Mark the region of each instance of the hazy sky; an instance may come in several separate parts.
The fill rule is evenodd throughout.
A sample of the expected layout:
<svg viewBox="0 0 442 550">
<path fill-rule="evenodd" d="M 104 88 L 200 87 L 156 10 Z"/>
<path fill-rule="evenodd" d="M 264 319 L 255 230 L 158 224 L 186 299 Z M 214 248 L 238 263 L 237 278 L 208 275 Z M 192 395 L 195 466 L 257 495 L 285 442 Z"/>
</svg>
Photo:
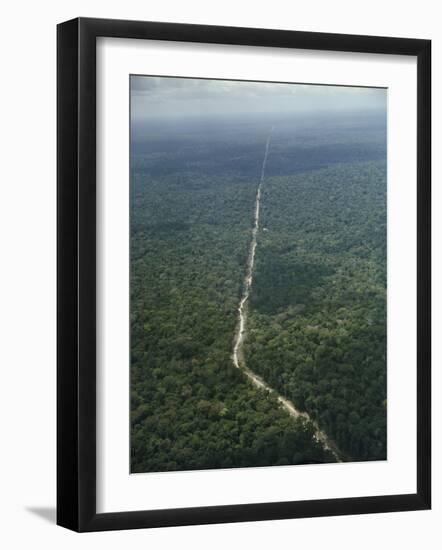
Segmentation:
<svg viewBox="0 0 442 550">
<path fill-rule="evenodd" d="M 206 115 L 219 115 L 259 113 L 292 113 L 320 111 L 386 110 L 387 89 L 291 84 L 280 84 L 257 82 L 247 82 L 160 77 L 131 76 L 131 107 L 133 120 L 163 117 Z"/>
</svg>

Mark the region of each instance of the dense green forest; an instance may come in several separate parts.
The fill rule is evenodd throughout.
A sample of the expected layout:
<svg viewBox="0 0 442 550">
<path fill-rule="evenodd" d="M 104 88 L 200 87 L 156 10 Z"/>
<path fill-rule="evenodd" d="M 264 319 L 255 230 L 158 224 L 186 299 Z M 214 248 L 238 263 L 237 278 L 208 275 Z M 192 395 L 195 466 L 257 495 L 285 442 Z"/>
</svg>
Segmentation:
<svg viewBox="0 0 442 550">
<path fill-rule="evenodd" d="M 320 425 L 349 459 L 381 459 L 386 457 L 386 197 L 385 161 L 342 164 L 290 177 L 267 178 L 263 200 L 262 227 L 257 251 L 254 284 L 249 313 L 249 335 L 246 344 L 246 364 L 254 371 L 260 373 L 267 382 L 290 399 Z"/>
<path fill-rule="evenodd" d="M 292 418 L 280 406 L 274 394 L 255 388 L 232 362 L 232 346 L 250 239 L 257 185 L 269 127 L 267 119 L 249 120 L 205 120 L 132 125 L 130 210 L 131 214 L 131 472 L 144 472 L 330 462 L 335 459 L 315 438 L 312 422 Z M 348 458 L 360 460 L 385 458 L 386 387 L 385 354 L 385 251 L 386 246 L 385 127 L 381 120 L 359 117 L 359 124 L 341 119 L 278 121 L 269 154 L 262 201 L 262 222 L 259 234 L 246 344 L 246 365 L 263 377 L 276 391 L 292 400 L 300 410 L 304 410 L 334 439 Z"/>
</svg>

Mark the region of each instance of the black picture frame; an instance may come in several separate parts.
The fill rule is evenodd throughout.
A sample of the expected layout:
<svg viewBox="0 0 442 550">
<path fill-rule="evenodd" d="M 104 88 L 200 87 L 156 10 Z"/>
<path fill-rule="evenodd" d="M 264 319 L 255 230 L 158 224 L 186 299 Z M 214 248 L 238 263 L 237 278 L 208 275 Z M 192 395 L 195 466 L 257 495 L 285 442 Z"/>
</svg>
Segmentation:
<svg viewBox="0 0 442 550">
<path fill-rule="evenodd" d="M 57 25 L 57 64 L 57 178 L 58 182 L 57 301 L 57 375 L 57 524 L 79 532 L 308 517 L 430 509 L 431 503 L 431 382 L 430 284 L 431 144 L 431 40 L 348 35 L 168 23 L 79 18 Z M 221 44 L 294 48 L 317 50 L 403 55 L 417 57 L 417 396 L 417 493 L 366 497 L 234 505 L 108 513 L 96 513 L 96 171 L 96 37 L 109 37 Z"/>
</svg>

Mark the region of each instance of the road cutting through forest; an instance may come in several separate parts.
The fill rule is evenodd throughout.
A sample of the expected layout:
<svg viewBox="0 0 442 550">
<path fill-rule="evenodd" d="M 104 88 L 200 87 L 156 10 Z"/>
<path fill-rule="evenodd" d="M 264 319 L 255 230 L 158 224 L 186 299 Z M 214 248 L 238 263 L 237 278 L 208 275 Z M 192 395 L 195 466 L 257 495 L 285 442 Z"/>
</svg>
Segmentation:
<svg viewBox="0 0 442 550">
<path fill-rule="evenodd" d="M 337 462 L 342 462 L 341 454 L 334 443 L 328 437 L 310 417 L 308 413 L 299 411 L 291 401 L 281 395 L 268 385 L 262 378 L 247 367 L 244 358 L 243 347 L 247 329 L 247 304 L 251 292 L 258 234 L 260 225 L 261 192 L 265 176 L 265 172 L 272 134 L 275 127 L 272 127 L 267 138 L 259 183 L 257 190 L 255 202 L 254 221 L 252 231 L 252 236 L 250 244 L 242 293 L 238 308 L 238 321 L 234 339 L 233 354 L 232 359 L 235 366 L 243 372 L 256 387 L 263 389 L 274 394 L 281 405 L 293 418 L 303 418 L 308 421 L 314 426 L 315 432 L 314 436 L 316 440 L 322 443 L 323 447 L 332 453 Z"/>
</svg>

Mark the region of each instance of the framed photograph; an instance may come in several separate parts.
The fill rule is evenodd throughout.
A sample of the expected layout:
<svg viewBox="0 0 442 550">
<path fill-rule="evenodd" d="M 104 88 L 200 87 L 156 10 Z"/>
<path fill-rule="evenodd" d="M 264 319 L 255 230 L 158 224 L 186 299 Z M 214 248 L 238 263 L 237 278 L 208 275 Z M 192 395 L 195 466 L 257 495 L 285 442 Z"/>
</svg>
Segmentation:
<svg viewBox="0 0 442 550">
<path fill-rule="evenodd" d="M 58 25 L 58 524 L 77 531 L 91 531 L 429 509 L 431 504 L 430 461 L 430 141 L 431 135 L 430 40 L 80 18 Z"/>
</svg>

